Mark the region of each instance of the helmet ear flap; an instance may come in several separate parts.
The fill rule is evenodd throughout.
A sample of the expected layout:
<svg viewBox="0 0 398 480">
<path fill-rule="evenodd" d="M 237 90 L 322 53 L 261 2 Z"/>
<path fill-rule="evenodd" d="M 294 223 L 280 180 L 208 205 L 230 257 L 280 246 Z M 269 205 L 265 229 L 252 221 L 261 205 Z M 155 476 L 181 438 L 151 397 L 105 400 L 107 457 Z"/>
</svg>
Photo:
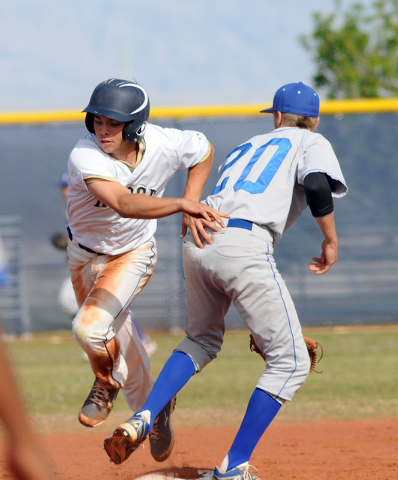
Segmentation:
<svg viewBox="0 0 398 480">
<path fill-rule="evenodd" d="M 123 135 L 123 139 L 131 143 L 133 143 L 135 142 L 134 137 L 135 139 L 135 132 L 134 123 L 132 120 L 131 122 L 127 122 L 123 128 L 122 135 Z"/>
<path fill-rule="evenodd" d="M 123 129 L 123 138 L 127 141 L 131 143 L 140 142 L 144 136 L 146 126 L 147 122 L 143 122 L 141 126 L 137 129 L 136 125 L 134 125 L 135 121 L 127 122 Z"/>
<path fill-rule="evenodd" d="M 94 126 L 94 115 L 91 113 L 87 113 L 85 119 L 85 124 L 88 131 L 93 134 L 95 133 Z"/>
</svg>

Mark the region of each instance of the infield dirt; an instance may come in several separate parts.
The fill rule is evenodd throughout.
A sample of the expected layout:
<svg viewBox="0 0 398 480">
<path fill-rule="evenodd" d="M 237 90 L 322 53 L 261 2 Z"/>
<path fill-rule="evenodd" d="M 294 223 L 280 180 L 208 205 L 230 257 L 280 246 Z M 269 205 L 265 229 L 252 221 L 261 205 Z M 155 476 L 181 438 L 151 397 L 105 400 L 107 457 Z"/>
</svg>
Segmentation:
<svg viewBox="0 0 398 480">
<path fill-rule="evenodd" d="M 333 480 L 393 480 L 398 478 L 398 418 L 378 420 L 373 419 L 348 422 L 333 422 L 325 421 L 312 423 L 274 424 L 270 426 L 258 445 L 253 455 L 251 463 L 257 468 L 259 478 L 263 480 L 306 480 L 310 478 Z M 101 431 L 93 430 L 43 436 L 43 443 L 53 464 L 53 468 L 56 480 L 94 480 L 109 479 L 131 480 L 150 473 L 159 473 L 171 478 L 193 479 L 200 478 L 200 471 L 212 469 L 221 462 L 229 448 L 236 432 L 236 428 L 203 428 L 193 429 L 179 428 L 175 429 L 176 441 L 171 457 L 163 463 L 155 463 L 150 454 L 149 446 L 146 441 L 124 464 L 118 466 L 111 464 L 103 448 L 104 431 L 101 425 Z M 3 436 L 0 440 L 0 479 L 11 479 L 6 467 L 4 457 L 5 439 Z"/>
</svg>

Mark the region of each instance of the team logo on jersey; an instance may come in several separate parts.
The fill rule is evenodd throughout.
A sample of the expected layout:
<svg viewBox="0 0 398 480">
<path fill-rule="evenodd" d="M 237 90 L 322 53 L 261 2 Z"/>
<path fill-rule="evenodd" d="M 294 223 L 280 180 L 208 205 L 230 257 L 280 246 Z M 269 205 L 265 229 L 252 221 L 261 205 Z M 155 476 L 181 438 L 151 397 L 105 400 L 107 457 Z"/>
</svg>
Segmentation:
<svg viewBox="0 0 398 480">
<path fill-rule="evenodd" d="M 155 196 L 156 192 L 156 189 L 144 187 L 144 186 L 137 187 L 135 190 L 135 188 L 131 186 L 127 186 L 131 193 L 142 194 L 151 196 Z"/>
</svg>

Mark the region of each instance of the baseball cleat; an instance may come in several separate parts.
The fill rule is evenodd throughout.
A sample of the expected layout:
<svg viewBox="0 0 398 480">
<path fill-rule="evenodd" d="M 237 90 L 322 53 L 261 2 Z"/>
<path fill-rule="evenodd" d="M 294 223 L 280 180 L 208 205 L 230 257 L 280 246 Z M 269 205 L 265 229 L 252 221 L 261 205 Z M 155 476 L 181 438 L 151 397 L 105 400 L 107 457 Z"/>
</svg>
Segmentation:
<svg viewBox="0 0 398 480">
<path fill-rule="evenodd" d="M 81 424 L 88 427 L 94 427 L 99 425 L 105 421 L 112 409 L 118 393 L 119 389 L 99 382 L 97 377 L 85 402 L 80 410 L 78 418 Z"/>
<path fill-rule="evenodd" d="M 149 441 L 151 454 L 155 461 L 162 462 L 166 460 L 170 455 L 174 445 L 174 435 L 171 424 L 171 415 L 175 409 L 176 401 L 176 396 L 174 396 L 162 410 L 157 417 L 149 434 Z"/>
<path fill-rule="evenodd" d="M 129 457 L 147 437 L 149 428 L 149 424 L 143 416 L 141 412 L 135 414 L 126 422 L 118 426 L 115 431 L 104 440 L 104 448 L 111 461 L 116 464 L 120 464 L 129 458 Z"/>
<path fill-rule="evenodd" d="M 236 467 L 225 473 L 221 473 L 216 466 L 213 475 L 212 480 L 259 480 L 259 478 L 254 474 L 257 473 L 257 469 L 252 466 L 248 465 L 243 467 Z"/>
</svg>

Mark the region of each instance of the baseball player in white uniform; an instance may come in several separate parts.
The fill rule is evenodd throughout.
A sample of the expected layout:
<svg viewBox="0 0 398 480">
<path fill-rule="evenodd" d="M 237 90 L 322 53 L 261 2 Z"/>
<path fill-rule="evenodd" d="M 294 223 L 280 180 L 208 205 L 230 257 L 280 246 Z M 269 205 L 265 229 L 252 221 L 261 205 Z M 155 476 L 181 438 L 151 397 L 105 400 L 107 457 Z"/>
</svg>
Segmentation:
<svg viewBox="0 0 398 480">
<path fill-rule="evenodd" d="M 285 401 L 290 401 L 309 373 L 309 357 L 295 308 L 286 286 L 276 267 L 273 252 L 283 233 L 298 217 L 308 203 L 324 237 L 320 257 L 314 257 L 308 268 L 317 275 L 326 273 L 337 260 L 338 241 L 335 228 L 332 196 L 339 197 L 345 195 L 347 188 L 338 161 L 330 144 L 322 135 L 314 132 L 319 120 L 319 98 L 314 90 L 300 82 L 283 86 L 276 92 L 272 108 L 262 111 L 273 113 L 275 130 L 270 133 L 256 136 L 234 149 L 220 168 L 219 180 L 212 194 L 206 199 L 206 203 L 230 215 L 227 226 L 218 232 L 209 232 L 213 241 L 200 250 L 189 233 L 183 241 L 183 253 L 187 304 L 186 337 L 176 348 L 161 372 L 149 397 L 141 409 L 105 439 L 105 447 L 110 458 L 116 463 L 121 463 L 144 441 L 160 410 L 186 384 L 193 374 L 200 372 L 221 350 L 225 328 L 224 318 L 232 301 L 266 358 L 266 368 L 259 379 L 248 405 L 243 421 L 231 448 L 213 474 L 213 480 L 246 480 L 255 478 L 255 469 L 249 465 L 251 455 L 259 440 Z"/>
<path fill-rule="evenodd" d="M 185 235 L 188 226 L 203 248 L 202 239 L 212 241 L 202 226 L 212 227 L 215 220 L 222 223 L 221 214 L 208 205 L 198 203 L 212 165 L 214 149 L 204 135 L 198 132 L 162 128 L 147 123 L 149 115 L 149 98 L 144 88 L 134 82 L 111 79 L 97 85 L 85 110 L 88 133 L 81 138 L 71 152 L 68 163 L 68 237 L 68 259 L 71 277 L 79 308 L 72 325 L 74 336 L 88 356 L 95 378 L 94 385 L 79 413 L 79 420 L 84 426 L 95 427 L 107 419 L 120 388 L 133 412 L 142 406 L 154 384 L 149 372 L 149 360 L 132 320 L 130 305 L 152 276 L 157 260 L 156 242 L 154 238 L 156 219 L 182 211 L 182 231 Z M 162 411 L 158 418 L 159 428 L 154 429 L 150 439 L 152 456 L 158 461 L 164 461 L 172 450 L 174 439 L 169 419 L 174 406 L 174 398 Z M 167 183 L 178 169 L 188 169 L 188 177 L 183 199 L 161 198 Z"/>
</svg>

